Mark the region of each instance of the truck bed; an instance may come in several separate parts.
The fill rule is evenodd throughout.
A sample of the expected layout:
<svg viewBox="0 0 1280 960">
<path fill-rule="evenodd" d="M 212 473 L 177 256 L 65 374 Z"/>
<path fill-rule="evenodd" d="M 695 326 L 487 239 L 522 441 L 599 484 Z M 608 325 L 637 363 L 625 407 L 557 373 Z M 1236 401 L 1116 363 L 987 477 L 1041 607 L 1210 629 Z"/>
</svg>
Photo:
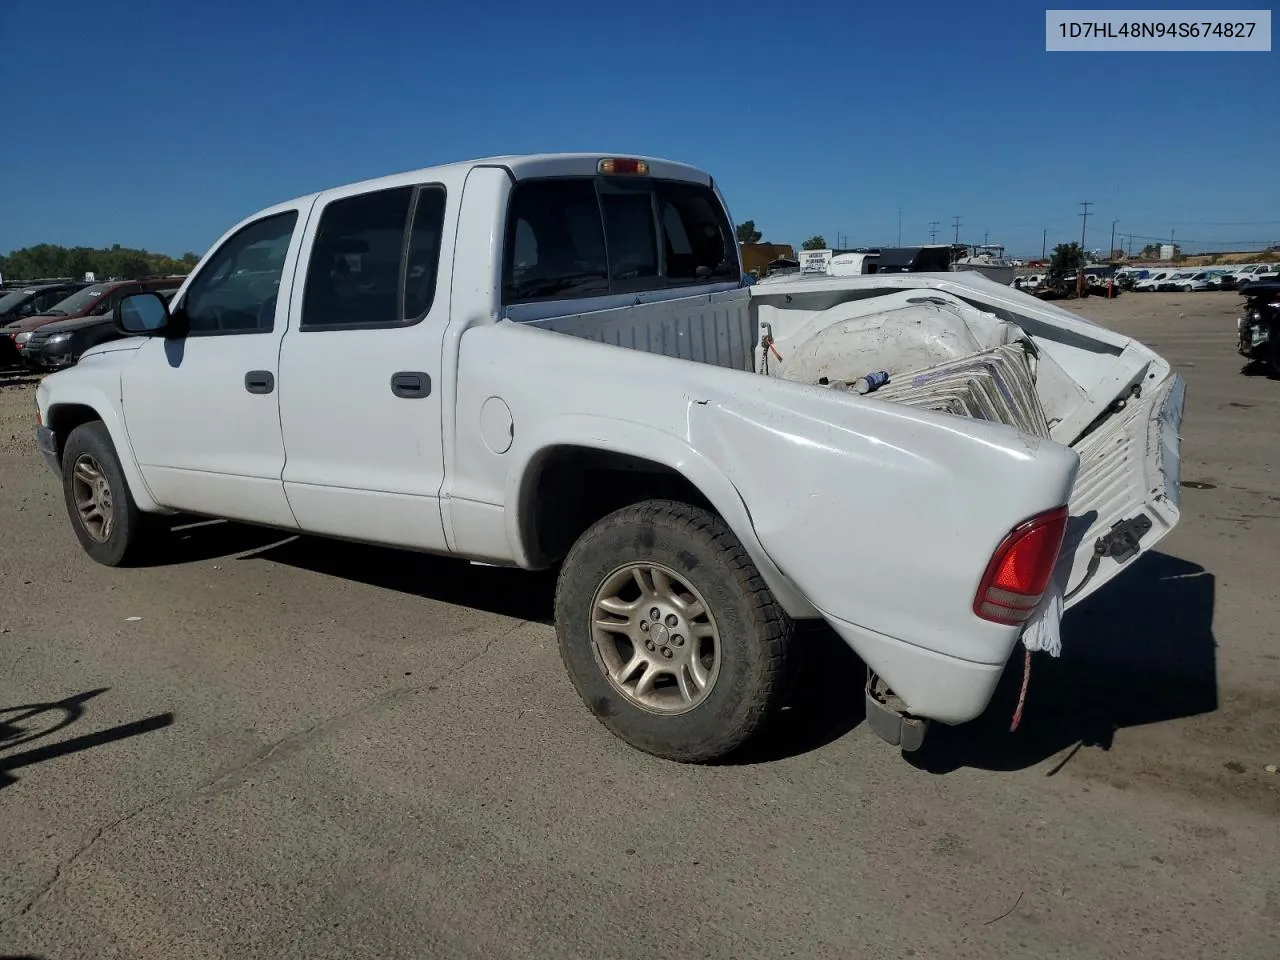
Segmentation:
<svg viewBox="0 0 1280 960">
<path fill-rule="evenodd" d="M 1171 530 L 1179 518 L 1177 435 L 1185 386 L 1163 360 L 1142 345 L 1059 308 L 973 274 L 898 274 L 793 280 L 695 296 L 674 296 L 615 308 L 544 317 L 528 323 L 545 330 L 653 354 L 812 384 L 817 389 L 844 389 L 850 403 L 894 403 L 971 419 L 1002 423 L 1037 441 L 1058 442 L 1074 449 L 1082 462 L 1070 503 L 1073 522 L 1065 544 L 1060 589 L 1070 605 L 1086 597 Z M 882 368 L 892 375 L 889 384 L 863 398 L 847 388 L 857 377 Z M 1101 542 L 1120 524 L 1119 534 L 1139 533 L 1132 550 Z"/>
</svg>

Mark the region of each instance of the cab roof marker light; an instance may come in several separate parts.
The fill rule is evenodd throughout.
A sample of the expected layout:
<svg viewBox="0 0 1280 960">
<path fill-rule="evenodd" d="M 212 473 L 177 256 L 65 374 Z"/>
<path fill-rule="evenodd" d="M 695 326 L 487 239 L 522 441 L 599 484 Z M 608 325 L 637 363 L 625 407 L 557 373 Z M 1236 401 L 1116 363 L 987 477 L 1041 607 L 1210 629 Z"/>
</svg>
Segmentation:
<svg viewBox="0 0 1280 960">
<path fill-rule="evenodd" d="M 647 162 L 643 160 L 623 158 L 602 158 L 598 163 L 597 169 L 600 174 L 624 174 L 645 175 L 649 174 L 649 167 Z"/>
</svg>

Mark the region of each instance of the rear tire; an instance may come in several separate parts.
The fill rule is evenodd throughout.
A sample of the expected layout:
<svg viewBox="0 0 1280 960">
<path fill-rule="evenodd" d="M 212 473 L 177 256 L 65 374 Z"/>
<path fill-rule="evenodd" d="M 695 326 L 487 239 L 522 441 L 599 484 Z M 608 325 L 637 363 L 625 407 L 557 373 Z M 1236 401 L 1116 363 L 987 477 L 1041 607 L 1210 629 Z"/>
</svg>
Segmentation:
<svg viewBox="0 0 1280 960">
<path fill-rule="evenodd" d="M 108 566 L 132 565 L 142 559 L 153 539 L 154 520 L 139 511 L 126 481 L 108 430 L 101 421 L 91 421 L 75 428 L 67 438 L 61 461 L 64 498 L 72 526 L 85 552 L 94 560 Z"/>
<path fill-rule="evenodd" d="M 569 550 L 558 579 L 555 607 L 560 652 L 569 676 L 584 702 L 609 730 L 633 747 L 660 757 L 685 762 L 708 762 L 731 754 L 758 734 L 784 703 L 793 667 L 793 626 L 725 521 L 705 510 L 675 501 L 653 500 L 626 507 L 596 522 Z"/>
</svg>

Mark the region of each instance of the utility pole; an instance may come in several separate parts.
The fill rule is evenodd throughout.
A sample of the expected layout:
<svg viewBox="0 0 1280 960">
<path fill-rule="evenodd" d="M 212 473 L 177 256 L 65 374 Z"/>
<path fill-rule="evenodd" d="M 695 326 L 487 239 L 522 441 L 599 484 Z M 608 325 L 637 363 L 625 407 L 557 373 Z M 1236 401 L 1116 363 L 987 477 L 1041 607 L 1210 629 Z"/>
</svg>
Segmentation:
<svg viewBox="0 0 1280 960">
<path fill-rule="evenodd" d="M 930 243 L 932 244 L 936 243 L 937 234 L 940 223 L 939 221 L 930 221 Z"/>
<path fill-rule="evenodd" d="M 1046 259 L 1047 255 L 1047 228 L 1043 230 L 1042 237 L 1042 260 Z"/>
<path fill-rule="evenodd" d="M 1085 290 L 1085 274 L 1084 267 L 1088 260 L 1087 256 L 1084 252 L 1087 221 L 1089 215 L 1088 208 L 1093 202 L 1081 202 L 1082 208 L 1082 232 L 1080 245 L 1081 253 L 1081 261 L 1077 273 L 1077 296 L 1083 297 Z"/>
<path fill-rule="evenodd" d="M 1118 219 L 1112 221 L 1111 228 L 1111 239 L 1107 255 L 1107 256 L 1110 261 L 1115 248 L 1114 244 L 1115 236 L 1115 228 L 1119 221 Z"/>
<path fill-rule="evenodd" d="M 989 237 L 989 231 L 984 230 L 984 246 L 988 245 Z"/>
<path fill-rule="evenodd" d="M 1132 259 L 1132 246 L 1133 236 L 1131 232 L 1128 236 L 1127 255 L 1128 258 Z"/>
<path fill-rule="evenodd" d="M 899 205 L 898 212 L 898 225 L 897 246 L 901 248 L 902 218 L 902 207 Z"/>
<path fill-rule="evenodd" d="M 961 225 L 961 219 L 959 215 L 956 215 L 953 219 L 953 225 L 955 232 L 955 244 L 958 245 L 959 241 L 959 229 Z"/>
</svg>

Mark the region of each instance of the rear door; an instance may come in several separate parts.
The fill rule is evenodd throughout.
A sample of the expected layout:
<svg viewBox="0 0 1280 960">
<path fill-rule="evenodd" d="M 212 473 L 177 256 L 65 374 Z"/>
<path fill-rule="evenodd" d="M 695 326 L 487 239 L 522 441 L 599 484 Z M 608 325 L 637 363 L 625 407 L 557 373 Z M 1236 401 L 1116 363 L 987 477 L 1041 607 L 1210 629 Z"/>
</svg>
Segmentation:
<svg viewBox="0 0 1280 960">
<path fill-rule="evenodd" d="M 456 200 L 444 183 L 410 183 L 385 189 L 343 188 L 320 197 L 303 245 L 307 253 L 299 273 L 299 293 L 290 304 L 290 333 L 282 345 L 280 369 L 280 417 L 287 456 L 283 473 L 284 489 L 299 524 L 305 531 L 430 550 L 447 549 L 439 500 L 444 471 L 440 384 L 442 342 L 450 307 L 449 273 L 456 222 Z"/>
</svg>

